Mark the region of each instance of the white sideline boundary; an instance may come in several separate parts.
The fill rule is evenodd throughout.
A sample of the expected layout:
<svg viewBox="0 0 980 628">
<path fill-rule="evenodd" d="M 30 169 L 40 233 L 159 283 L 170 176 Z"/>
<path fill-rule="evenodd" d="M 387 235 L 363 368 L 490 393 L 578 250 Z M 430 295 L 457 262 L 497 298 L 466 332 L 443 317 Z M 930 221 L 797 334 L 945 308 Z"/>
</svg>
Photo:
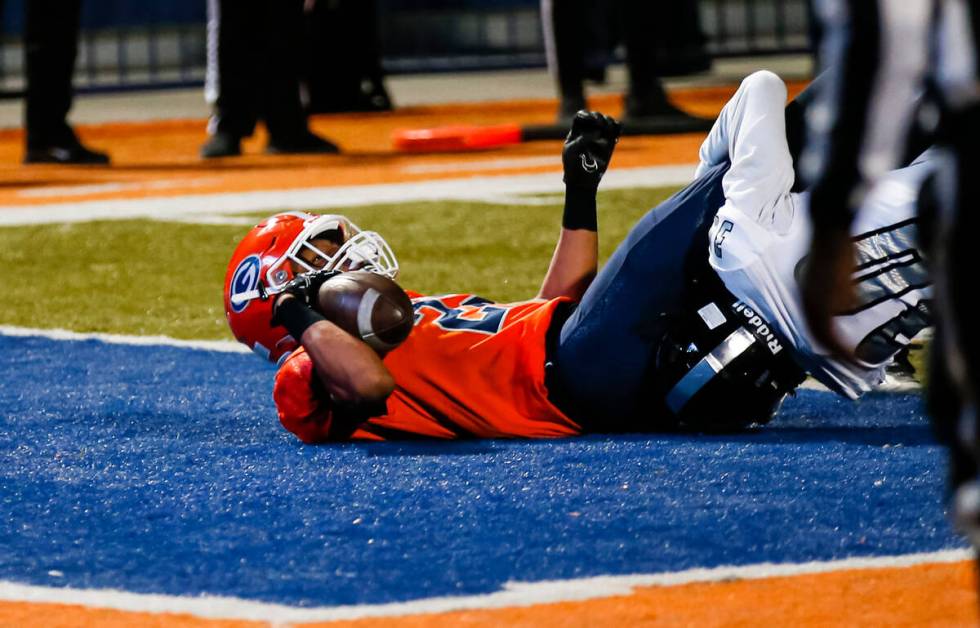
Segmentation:
<svg viewBox="0 0 980 628">
<path fill-rule="evenodd" d="M 95 340 L 110 344 L 142 346 L 165 346 L 228 353 L 252 353 L 249 349 L 240 343 L 229 341 L 185 340 L 164 336 L 144 336 L 98 333 L 82 333 L 61 329 L 37 329 L 13 326 L 0 325 L 0 335 L 15 337 L 37 337 L 62 341 L 82 341 Z"/>
<path fill-rule="evenodd" d="M 34 205 L 18 205 L 0 206 L 0 226 L 7 226 L 131 219 L 138 218 L 187 220 L 198 215 L 213 216 L 251 212 L 271 212 L 279 210 L 306 210 L 416 201 L 457 200 L 485 201 L 496 196 L 561 192 L 564 188 L 561 171 L 541 174 L 469 177 L 404 183 L 350 186 L 322 187 L 229 193 L 203 194 L 148 198 L 100 200 Z M 604 176 L 602 186 L 603 190 L 687 184 L 692 180 L 696 165 L 627 168 L 611 171 Z"/>
<path fill-rule="evenodd" d="M 937 552 L 787 564 L 760 563 L 755 565 L 689 569 L 684 571 L 620 576 L 603 576 L 570 580 L 506 583 L 500 591 L 488 594 L 452 597 L 437 597 L 397 603 L 304 608 L 252 601 L 238 598 L 201 595 L 197 597 L 134 593 L 110 589 L 78 589 L 28 585 L 0 580 L 0 600 L 17 602 L 62 604 L 140 613 L 184 614 L 207 619 L 301 623 L 419 615 L 471 610 L 484 610 L 578 601 L 631 595 L 636 587 L 668 587 L 688 584 L 789 577 L 849 570 L 868 570 L 892 568 L 906 568 L 930 564 L 948 564 L 971 560 L 974 556 L 969 549 L 953 549 Z"/>
</svg>

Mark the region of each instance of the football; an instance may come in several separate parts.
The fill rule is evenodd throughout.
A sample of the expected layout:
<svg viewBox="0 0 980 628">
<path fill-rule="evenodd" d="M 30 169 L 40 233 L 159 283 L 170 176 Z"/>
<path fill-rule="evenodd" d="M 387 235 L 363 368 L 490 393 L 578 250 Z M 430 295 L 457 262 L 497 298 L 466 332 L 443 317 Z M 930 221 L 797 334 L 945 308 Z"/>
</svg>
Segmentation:
<svg viewBox="0 0 980 628">
<path fill-rule="evenodd" d="M 338 275 L 326 281 L 320 288 L 317 296 L 318 308 L 323 316 L 349 333 L 360 338 L 380 354 L 390 351 L 403 342 L 411 332 L 414 324 L 414 311 L 409 297 L 395 282 L 387 277 L 367 271 L 350 271 Z"/>
</svg>

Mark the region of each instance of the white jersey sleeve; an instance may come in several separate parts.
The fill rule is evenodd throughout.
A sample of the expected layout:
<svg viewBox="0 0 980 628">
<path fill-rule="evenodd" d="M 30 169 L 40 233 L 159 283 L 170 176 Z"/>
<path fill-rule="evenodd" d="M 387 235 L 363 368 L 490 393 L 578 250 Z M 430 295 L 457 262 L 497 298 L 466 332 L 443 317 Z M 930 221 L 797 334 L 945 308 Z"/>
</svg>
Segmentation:
<svg viewBox="0 0 980 628">
<path fill-rule="evenodd" d="M 750 93 L 732 99 L 724 126 L 716 128 L 702 148 L 702 162 L 708 162 L 725 139 L 733 165 L 724 182 L 726 202 L 716 215 L 709 237 L 709 262 L 730 292 L 765 318 L 788 342 L 801 366 L 828 387 L 853 398 L 881 382 L 887 362 L 929 321 L 927 304 L 932 292 L 917 246 L 915 211 L 918 188 L 932 166 L 928 153 L 910 167 L 887 174 L 869 193 L 853 225 L 859 257 L 855 274 L 860 306 L 834 320 L 840 337 L 858 354 L 862 364 L 855 366 L 834 360 L 811 336 L 805 320 L 797 278 L 808 251 L 811 235 L 807 194 L 789 193 L 793 182 L 792 160 L 786 147 L 783 112 L 784 95 L 773 89 L 767 76 L 761 87 L 747 81 L 740 89 Z"/>
<path fill-rule="evenodd" d="M 744 79 L 739 88 L 723 109 L 700 150 L 700 163 L 696 173 L 696 178 L 713 166 L 727 159 L 732 165 L 722 181 L 727 205 L 732 205 L 751 210 L 753 219 L 779 232 L 785 231 L 791 222 L 794 209 L 788 195 L 795 180 L 792 158 L 786 141 L 785 112 L 787 89 L 782 80 L 772 72 L 759 71 Z"/>
</svg>

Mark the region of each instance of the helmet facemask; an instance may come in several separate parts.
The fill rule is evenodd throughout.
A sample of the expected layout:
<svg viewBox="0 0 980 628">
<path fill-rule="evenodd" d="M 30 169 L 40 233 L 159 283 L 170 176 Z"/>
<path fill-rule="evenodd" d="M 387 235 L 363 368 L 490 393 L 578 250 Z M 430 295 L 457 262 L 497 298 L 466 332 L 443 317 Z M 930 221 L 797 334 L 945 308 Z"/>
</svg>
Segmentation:
<svg viewBox="0 0 980 628">
<path fill-rule="evenodd" d="M 297 237 L 283 256 L 270 266 L 266 273 L 265 289 L 267 294 L 277 294 L 295 275 L 320 270 L 335 270 L 343 272 L 355 270 L 364 270 L 396 279 L 399 269 L 397 259 L 387 242 L 375 231 L 362 231 L 343 216 L 326 215 L 311 221 Z M 340 246 L 333 254 L 323 251 L 312 242 L 317 239 L 326 239 Z M 317 260 L 322 260 L 322 264 L 312 264 L 299 255 L 303 251 L 311 252 Z M 296 273 L 296 268 L 303 270 Z"/>
</svg>

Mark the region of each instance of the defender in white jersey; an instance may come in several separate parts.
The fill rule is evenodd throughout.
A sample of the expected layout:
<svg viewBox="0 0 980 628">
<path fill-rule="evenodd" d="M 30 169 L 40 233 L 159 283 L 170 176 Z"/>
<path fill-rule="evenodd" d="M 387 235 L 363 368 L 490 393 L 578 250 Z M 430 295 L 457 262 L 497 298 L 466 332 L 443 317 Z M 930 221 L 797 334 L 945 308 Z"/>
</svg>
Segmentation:
<svg viewBox="0 0 980 628">
<path fill-rule="evenodd" d="M 700 151 L 699 176 L 727 160 L 731 165 L 723 180 L 725 202 L 715 217 L 709 235 L 709 262 L 728 290 L 773 326 L 791 347 L 798 364 L 831 389 L 854 399 L 883 381 L 886 364 L 930 322 L 931 283 L 919 249 L 915 217 L 917 196 L 922 181 L 934 168 L 929 150 L 908 167 L 889 172 L 866 196 L 851 231 L 859 251 L 854 278 L 859 297 L 854 309 L 835 318 L 837 333 L 858 358 L 854 365 L 837 360 L 812 337 L 804 316 L 799 285 L 812 232 L 808 212 L 809 192 L 791 192 L 795 179 L 793 161 L 787 145 L 784 112 L 786 86 L 775 74 L 760 71 L 746 78 L 733 98 L 727 103 Z"/>
<path fill-rule="evenodd" d="M 693 182 L 649 211 L 634 226 L 549 339 L 547 378 L 550 399 L 587 431 L 638 431 L 662 429 L 727 430 L 770 421 L 782 399 L 811 374 L 840 394 L 853 398 L 882 381 L 886 364 L 929 322 L 930 283 L 918 250 L 915 215 L 917 182 L 931 169 L 931 153 L 909 167 L 894 172 L 870 195 L 863 217 L 854 225 L 861 253 L 854 272 L 862 293 L 860 304 L 837 320 L 861 358 L 856 366 L 839 362 L 815 342 L 803 316 L 798 282 L 808 242 L 807 194 L 794 192 L 794 149 L 799 149 L 803 116 L 809 105 L 809 89 L 785 109 L 786 87 L 774 73 L 760 72 L 748 77 L 722 112 L 701 150 L 701 163 Z"/>
</svg>

